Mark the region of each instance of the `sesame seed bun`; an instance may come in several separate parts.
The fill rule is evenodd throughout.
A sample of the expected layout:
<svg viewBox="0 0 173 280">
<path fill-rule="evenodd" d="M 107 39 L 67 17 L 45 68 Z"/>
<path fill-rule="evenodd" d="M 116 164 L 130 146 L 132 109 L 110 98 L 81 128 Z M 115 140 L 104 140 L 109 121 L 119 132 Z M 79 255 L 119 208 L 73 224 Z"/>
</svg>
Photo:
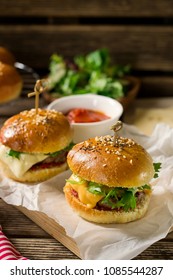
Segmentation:
<svg viewBox="0 0 173 280">
<path fill-rule="evenodd" d="M 67 161 L 67 151 L 72 141 L 72 131 L 69 123 L 66 117 L 61 113 L 54 110 L 38 109 L 37 115 L 35 109 L 28 110 L 24 111 L 8 119 L 4 124 L 0 131 L 0 160 L 1 170 L 5 176 L 16 181 L 23 182 L 32 182 L 30 183 L 44 181 L 64 171 L 68 168 Z"/>
<path fill-rule="evenodd" d="M 13 54 L 6 48 L 4 47 L 0 47 L 0 61 L 3 63 L 8 64 L 13 66 L 15 62 L 15 58 Z"/>
<path fill-rule="evenodd" d="M 52 110 L 39 109 L 37 115 L 35 108 L 30 110 L 21 112 L 18 114 L 13 116 L 6 121 L 0 131 L 0 141 L 3 145 L 7 146 L 11 149 L 19 152 L 30 153 L 43 153 L 43 154 L 55 152 L 65 148 L 72 140 L 72 131 L 69 123 L 67 119 L 63 114 L 56 111 Z"/>
<path fill-rule="evenodd" d="M 142 218 L 145 214 L 149 205 L 151 194 L 151 189 L 140 188 L 148 184 L 154 175 L 154 170 L 152 158 L 144 148 L 131 139 L 121 137 L 105 136 L 103 137 L 99 137 L 91 138 L 74 146 L 69 152 L 67 158 L 68 164 L 73 173 L 72 177 L 66 182 L 64 189 L 65 196 L 67 201 L 74 211 L 83 218 L 89 221 L 97 223 L 127 223 Z M 108 204 L 105 204 L 102 194 L 92 193 L 88 190 L 89 182 L 96 183 L 106 187 L 106 190 L 118 188 L 121 196 L 122 190 L 126 192 L 130 188 L 135 190 L 135 194 L 136 206 L 127 210 L 121 206 L 115 208 Z M 76 175 L 79 181 L 75 181 Z M 114 201 L 117 201 L 117 196 Z"/>
<path fill-rule="evenodd" d="M 17 71 L 16 68 L 10 65 L 0 62 L 0 103 L 3 103 L 8 102 L 17 98 L 18 98 L 21 92 L 23 84 L 22 79 L 20 75 Z"/>
<path fill-rule="evenodd" d="M 88 181 L 90 181 L 105 185 L 111 187 L 118 186 L 127 188 L 131 188 L 133 186 L 137 187 L 146 184 L 153 178 L 154 172 L 153 162 L 151 157 L 145 149 L 140 145 L 134 142 L 133 140 L 121 137 L 117 139 L 117 143 L 113 146 L 113 137 L 107 136 L 106 137 L 92 138 L 85 141 L 74 146 L 72 150 L 68 154 L 68 163 L 70 168 L 74 173 Z"/>
</svg>

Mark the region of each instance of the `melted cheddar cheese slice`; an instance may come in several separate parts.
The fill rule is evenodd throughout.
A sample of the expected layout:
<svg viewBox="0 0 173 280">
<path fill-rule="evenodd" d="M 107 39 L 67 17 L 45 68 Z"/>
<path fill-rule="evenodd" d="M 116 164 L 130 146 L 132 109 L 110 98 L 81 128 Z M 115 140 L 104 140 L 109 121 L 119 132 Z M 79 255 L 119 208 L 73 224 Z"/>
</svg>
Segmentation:
<svg viewBox="0 0 173 280">
<path fill-rule="evenodd" d="M 96 206 L 97 202 L 101 200 L 104 197 L 101 195 L 93 194 L 89 192 L 87 188 L 88 186 L 88 182 L 82 179 L 81 178 L 81 182 L 78 180 L 80 180 L 79 177 L 78 177 L 73 174 L 72 174 L 67 183 L 65 183 L 75 190 L 78 194 L 79 200 L 89 208 L 94 208 Z"/>
</svg>

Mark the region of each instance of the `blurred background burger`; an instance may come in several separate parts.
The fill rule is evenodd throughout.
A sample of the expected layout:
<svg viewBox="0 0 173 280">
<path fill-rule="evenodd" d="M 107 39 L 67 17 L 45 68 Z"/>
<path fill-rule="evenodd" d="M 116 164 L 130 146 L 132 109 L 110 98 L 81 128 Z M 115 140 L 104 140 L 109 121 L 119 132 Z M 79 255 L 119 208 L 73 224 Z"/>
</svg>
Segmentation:
<svg viewBox="0 0 173 280">
<path fill-rule="evenodd" d="M 19 97 L 21 93 L 23 85 L 23 81 L 21 76 L 17 70 L 14 65 L 15 61 L 15 57 L 13 55 L 10 51 L 3 47 L 0 47 L 0 104 L 2 104 L 13 100 Z"/>
</svg>

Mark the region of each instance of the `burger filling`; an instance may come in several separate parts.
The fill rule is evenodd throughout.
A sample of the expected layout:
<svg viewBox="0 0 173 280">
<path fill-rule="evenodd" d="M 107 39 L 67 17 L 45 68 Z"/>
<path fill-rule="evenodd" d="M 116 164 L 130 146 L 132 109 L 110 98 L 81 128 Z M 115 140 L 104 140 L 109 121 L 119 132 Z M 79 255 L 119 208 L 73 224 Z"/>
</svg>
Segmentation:
<svg viewBox="0 0 173 280">
<path fill-rule="evenodd" d="M 23 174 L 29 170 L 36 170 L 46 168 L 50 168 L 55 167 L 65 162 L 68 151 L 72 148 L 73 144 L 71 142 L 67 147 L 59 151 L 53 152 L 55 153 L 43 154 L 34 154 L 24 153 L 12 150 L 9 148 L 1 144 L 0 147 L 0 157 L 3 162 L 8 165 L 8 166 L 16 177 L 20 178 Z"/>
<path fill-rule="evenodd" d="M 66 162 L 67 155 L 68 151 L 70 148 L 70 146 L 69 146 L 64 149 L 51 154 L 48 154 L 48 157 L 47 157 L 42 161 L 35 164 L 31 167 L 31 170 L 35 170 L 47 168 L 50 168 L 58 166 Z"/>
<path fill-rule="evenodd" d="M 73 174 L 67 182 L 70 186 L 72 190 L 72 195 L 76 196 L 77 198 L 89 208 L 94 208 L 102 210 L 113 210 L 117 209 L 126 211 L 135 209 L 140 201 L 144 198 L 145 194 L 151 192 L 151 188 L 148 184 L 140 187 L 133 187 L 129 188 L 121 187 L 110 187 L 100 184 L 82 179 L 76 175 Z"/>
<path fill-rule="evenodd" d="M 68 179 L 66 184 L 71 188 L 72 195 L 79 199 L 81 202 L 85 204 L 87 208 L 93 208 L 101 210 L 116 210 L 121 211 L 121 210 L 125 211 L 134 210 L 142 201 L 145 197 L 145 195 L 150 193 L 151 189 L 150 185 L 145 184 L 145 185 L 138 187 L 132 187 L 128 188 L 122 187 L 108 187 L 108 186 L 85 180 L 74 174 Z M 159 163 L 154 164 L 155 172 L 154 178 L 158 177 L 158 174 L 161 164 Z"/>
</svg>

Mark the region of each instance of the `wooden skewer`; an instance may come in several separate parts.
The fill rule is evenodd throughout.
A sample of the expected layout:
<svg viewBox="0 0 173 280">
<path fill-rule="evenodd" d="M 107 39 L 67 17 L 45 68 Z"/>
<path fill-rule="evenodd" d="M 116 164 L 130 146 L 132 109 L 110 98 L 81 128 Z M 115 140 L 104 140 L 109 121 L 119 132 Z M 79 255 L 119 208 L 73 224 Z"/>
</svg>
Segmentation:
<svg viewBox="0 0 173 280">
<path fill-rule="evenodd" d="M 122 128 L 123 124 L 121 121 L 117 121 L 113 126 L 112 125 L 110 129 L 114 131 L 114 135 L 113 144 L 115 145 L 117 142 L 117 136 L 118 138 L 117 132 Z"/>
<path fill-rule="evenodd" d="M 36 114 L 38 114 L 39 102 L 39 95 L 45 91 L 46 89 L 46 80 L 44 79 L 40 80 L 37 80 L 36 84 L 34 88 L 34 92 L 29 93 L 28 96 L 29 97 L 35 96 L 35 104 Z"/>
</svg>

